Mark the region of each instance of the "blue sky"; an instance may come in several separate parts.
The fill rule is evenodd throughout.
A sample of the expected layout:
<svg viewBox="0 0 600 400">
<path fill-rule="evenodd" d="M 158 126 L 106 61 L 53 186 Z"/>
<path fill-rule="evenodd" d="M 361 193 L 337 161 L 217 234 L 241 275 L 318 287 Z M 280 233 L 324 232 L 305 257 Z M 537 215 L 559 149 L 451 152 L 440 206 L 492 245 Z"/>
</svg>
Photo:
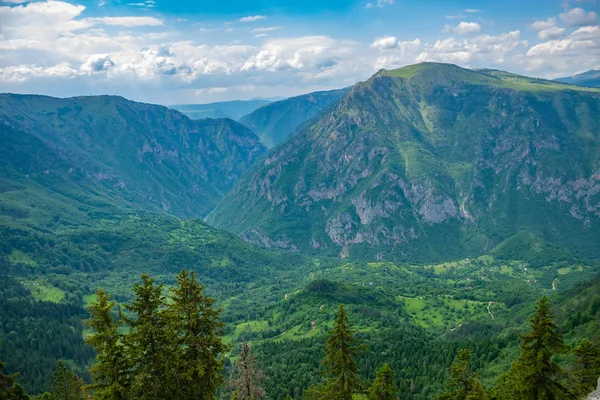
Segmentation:
<svg viewBox="0 0 600 400">
<path fill-rule="evenodd" d="M 0 1 L 0 92 L 38 93 L 57 96 L 100 94 L 118 94 L 134 100 L 165 104 L 206 102 L 259 97 L 290 96 L 312 91 L 344 87 L 365 79 L 381 68 L 395 68 L 424 61 L 448 62 L 471 68 L 496 68 L 523 74 L 548 78 L 569 75 L 600 67 L 600 28 L 598 24 L 598 3 L 594 0 L 461 0 L 236 0 L 232 1 L 100 0 L 51 0 L 27 2 L 20 0 Z"/>
</svg>

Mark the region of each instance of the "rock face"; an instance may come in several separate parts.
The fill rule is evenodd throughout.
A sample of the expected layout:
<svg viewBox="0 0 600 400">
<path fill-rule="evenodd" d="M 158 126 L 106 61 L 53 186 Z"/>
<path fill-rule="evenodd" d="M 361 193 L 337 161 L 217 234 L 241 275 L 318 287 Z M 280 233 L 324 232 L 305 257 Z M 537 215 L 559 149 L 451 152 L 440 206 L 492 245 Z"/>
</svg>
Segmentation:
<svg viewBox="0 0 600 400">
<path fill-rule="evenodd" d="M 285 140 L 301 125 L 307 121 L 315 117 L 322 111 L 338 100 L 343 94 L 347 93 L 349 89 L 341 89 L 339 90 L 316 92 L 290 98 L 272 103 L 259 108 L 240 119 L 241 123 L 253 130 L 267 147 L 273 147 Z"/>
<path fill-rule="evenodd" d="M 527 231 L 548 241 L 557 241 L 574 251 L 589 255 L 600 255 L 596 244 L 600 237 L 600 157 L 598 136 L 600 131 L 600 91 L 522 77 L 498 71 L 472 71 L 449 65 L 426 63 L 391 71 L 381 71 L 367 81 L 356 85 L 334 105 L 296 133 L 287 141 L 271 150 L 263 160 L 249 171 L 208 217 L 209 223 L 233 231 L 254 242 L 274 245 L 282 240 L 286 247 L 341 256 L 396 259 L 425 259 L 469 256 L 488 251 L 504 240 L 521 231 Z M 252 234 L 258 227 L 261 235 Z"/>
<path fill-rule="evenodd" d="M 587 398 L 587 400 L 600 400 L 600 377 L 598 380 L 598 386 L 597 390 L 590 394 Z"/>
<path fill-rule="evenodd" d="M 159 106 L 132 102 L 120 97 L 100 96 L 60 99 L 41 96 L 0 95 L 0 133 L 3 137 L 3 167 L 9 168 L 14 178 L 34 182 L 44 180 L 43 187 L 73 200 L 75 193 L 84 192 L 100 198 L 108 199 L 130 207 L 160 210 L 184 217 L 204 217 L 249 167 L 265 150 L 255 134 L 237 122 L 227 119 L 193 121 L 176 111 Z"/>
</svg>

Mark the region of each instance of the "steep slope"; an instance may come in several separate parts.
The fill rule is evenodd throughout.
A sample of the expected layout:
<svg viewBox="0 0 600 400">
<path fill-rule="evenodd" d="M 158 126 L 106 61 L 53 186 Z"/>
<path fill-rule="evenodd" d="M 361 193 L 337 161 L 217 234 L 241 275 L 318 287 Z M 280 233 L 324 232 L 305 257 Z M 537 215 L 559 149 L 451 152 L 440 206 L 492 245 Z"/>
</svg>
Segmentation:
<svg viewBox="0 0 600 400">
<path fill-rule="evenodd" d="M 340 98 L 343 94 L 347 93 L 349 89 L 342 89 L 340 90 L 317 92 L 290 98 L 272 103 L 259 108 L 251 113 L 241 118 L 240 122 L 257 133 L 263 143 L 268 147 L 272 147 L 280 143 L 290 136 L 298 127 L 315 116 Z"/>
<path fill-rule="evenodd" d="M 563 83 L 576 85 L 586 87 L 600 87 L 600 70 L 591 70 L 586 72 L 569 77 L 557 78 L 556 81 Z"/>
<path fill-rule="evenodd" d="M 600 155 L 598 137 L 600 130 L 600 91 L 518 76 L 499 71 L 473 71 L 450 65 L 426 63 L 391 71 L 381 71 L 366 82 L 357 84 L 329 110 L 284 143 L 271 150 L 264 160 L 250 170 L 207 218 L 208 223 L 229 229 L 250 241 L 266 245 L 352 257 L 419 260 L 444 259 L 474 255 L 490 250 L 506 239 L 522 231 L 546 241 L 559 243 L 569 250 L 590 256 L 600 256 L 597 244 L 600 240 Z"/>
<path fill-rule="evenodd" d="M 235 120 L 239 120 L 243 116 L 252 112 L 257 109 L 270 103 L 270 100 L 234 100 L 236 101 L 217 102 L 213 103 L 201 104 L 174 105 L 170 107 L 193 119 L 216 118 L 230 118 Z"/>
<path fill-rule="evenodd" d="M 3 213 L 11 216 L 28 215 L 30 211 L 37 213 L 46 213 L 49 218 L 76 217 L 72 212 L 75 208 L 87 216 L 95 209 L 105 209 L 110 206 L 160 210 L 186 217 L 205 216 L 264 150 L 255 134 L 237 122 L 227 119 L 193 121 L 178 112 L 159 106 L 131 102 L 119 97 L 102 96 L 59 99 L 41 96 L 0 95 L 0 134 L 2 141 L 0 148 L 0 168 L 2 168 L 0 197 Z"/>
</svg>

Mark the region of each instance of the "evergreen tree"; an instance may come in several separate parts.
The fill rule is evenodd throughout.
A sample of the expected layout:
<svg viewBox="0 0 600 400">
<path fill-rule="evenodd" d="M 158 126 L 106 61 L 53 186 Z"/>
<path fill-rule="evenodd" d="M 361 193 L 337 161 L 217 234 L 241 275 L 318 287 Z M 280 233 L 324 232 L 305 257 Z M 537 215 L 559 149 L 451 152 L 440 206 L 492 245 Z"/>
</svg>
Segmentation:
<svg viewBox="0 0 600 400">
<path fill-rule="evenodd" d="M 396 399 L 398 389 L 394 380 L 394 372 L 386 362 L 382 367 L 377 370 L 376 377 L 369 391 L 369 400 L 392 400 Z"/>
<path fill-rule="evenodd" d="M 110 296 L 104 291 L 100 289 L 97 293 L 97 301 L 89 307 L 91 318 L 85 323 L 96 332 L 85 339 L 96 352 L 96 363 L 90 370 L 94 380 L 94 384 L 88 387 L 94 390 L 94 398 L 100 400 L 122 400 L 127 399 L 130 388 L 130 368 L 123 344 L 123 338 L 118 329 L 122 323 L 120 319 L 115 320 L 111 314 L 115 306 L 115 302 L 110 300 Z"/>
<path fill-rule="evenodd" d="M 217 390 L 223 383 L 223 377 L 221 373 L 224 363 L 224 353 L 229 349 L 222 341 L 221 337 L 224 333 L 224 325 L 220 319 L 220 309 L 214 311 L 213 306 L 215 300 L 202 294 L 204 287 L 197 282 L 194 272 L 188 273 L 184 270 L 176 277 L 177 283 L 176 287 L 171 289 L 171 302 L 168 306 L 169 324 L 169 331 L 175 333 L 175 337 L 177 349 L 176 360 L 176 368 L 178 377 L 177 398 L 183 400 L 206 400 L 214 398 Z"/>
<path fill-rule="evenodd" d="M 554 322 L 550 302 L 545 295 L 537 302 L 536 311 L 531 320 L 531 332 L 521 336 L 522 341 L 520 357 L 516 360 L 513 372 L 515 377 L 516 389 L 527 400 L 560 400 L 573 398 L 572 394 L 559 380 L 558 376 L 563 374 L 561 367 L 552 361 L 552 355 L 566 353 L 566 348 Z"/>
<path fill-rule="evenodd" d="M 143 273 L 141 277 L 141 284 L 136 283 L 133 287 L 134 298 L 130 304 L 124 307 L 133 315 L 133 319 L 125 318 L 130 330 L 124 338 L 134 372 L 131 395 L 132 399 L 155 400 L 161 400 L 165 398 L 165 393 L 173 393 L 177 386 L 172 382 L 177 378 L 173 369 L 173 357 L 177 355 L 172 345 L 174 341 L 167 331 L 167 321 L 164 308 L 165 304 L 162 284 L 155 285 L 154 279 Z"/>
<path fill-rule="evenodd" d="M 71 371 L 68 368 L 62 361 L 59 361 L 53 375 L 51 384 L 52 386 L 52 392 L 56 400 L 82 400 L 86 398 L 83 392 L 83 383 L 81 379 Z"/>
<path fill-rule="evenodd" d="M 0 362 L 0 400 L 28 400 L 29 398 L 25 392 L 24 388 L 20 384 L 16 382 L 16 380 L 19 374 L 17 373 L 10 375 L 6 375 L 3 371 L 6 365 L 6 362 Z M 0 341 L 0 348 L 2 344 Z"/>
<path fill-rule="evenodd" d="M 485 400 L 485 393 L 478 379 L 478 374 L 473 372 L 470 365 L 472 357 L 471 351 L 467 349 L 461 349 L 458 354 L 450 369 L 450 381 L 447 386 L 446 391 L 437 396 L 437 400 Z"/>
<path fill-rule="evenodd" d="M 0 399 L 11 400 L 29 400 L 30 398 L 26 393 L 23 387 L 23 386 L 18 383 L 14 383 L 10 390 L 6 392 L 6 397 L 1 396 L 0 394 Z"/>
<path fill-rule="evenodd" d="M 362 390 L 363 385 L 357 374 L 357 365 L 355 361 L 355 357 L 360 348 L 358 340 L 354 335 L 352 325 L 348 323 L 348 319 L 344 306 L 340 304 L 336 321 L 334 328 L 329 333 L 326 345 L 326 357 L 323 363 L 326 370 L 327 379 L 327 383 L 323 385 L 318 385 L 308 389 L 308 397 L 317 400 L 352 400 L 352 395 Z"/>
<path fill-rule="evenodd" d="M 577 383 L 579 392 L 582 396 L 586 396 L 597 388 L 597 381 L 600 376 L 600 352 L 589 339 L 585 338 L 580 342 L 579 346 L 574 349 L 574 352 L 578 366 L 574 373 Z"/>
<path fill-rule="evenodd" d="M 257 369 L 255 365 L 256 361 L 254 354 L 251 353 L 250 347 L 247 342 L 243 342 L 240 353 L 240 357 L 234 367 L 234 378 L 231 383 L 231 385 L 235 390 L 233 400 L 258 400 L 264 397 L 265 393 L 260 384 L 264 376 L 261 370 Z"/>
<path fill-rule="evenodd" d="M 19 374 L 6 375 L 3 371 L 6 365 L 6 362 L 0 362 L 0 400 L 4 394 L 11 390 L 12 386 L 16 380 Z M 0 341 L 0 348 L 2 344 Z"/>
</svg>

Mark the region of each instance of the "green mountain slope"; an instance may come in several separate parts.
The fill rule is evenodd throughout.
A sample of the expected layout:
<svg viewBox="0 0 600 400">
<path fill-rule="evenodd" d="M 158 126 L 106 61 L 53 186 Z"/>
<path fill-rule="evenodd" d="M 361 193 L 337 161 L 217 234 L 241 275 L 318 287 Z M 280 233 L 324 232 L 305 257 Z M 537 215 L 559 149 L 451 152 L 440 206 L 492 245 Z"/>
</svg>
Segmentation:
<svg viewBox="0 0 600 400">
<path fill-rule="evenodd" d="M 193 119 L 216 118 L 230 118 L 235 120 L 239 120 L 243 116 L 252 112 L 257 109 L 270 103 L 270 100 L 237 100 L 233 101 L 219 102 L 203 104 L 196 104 L 174 105 L 170 107 Z"/>
<path fill-rule="evenodd" d="M 41 96 L 0 95 L 0 134 L 3 144 L 0 148 L 1 187 L 0 194 L 0 214 L 16 218 L 34 213 L 44 214 L 50 219 L 62 218 L 77 219 L 78 215 L 87 216 L 113 206 L 159 210 L 187 217 L 201 217 L 207 214 L 239 177 L 265 151 L 256 135 L 237 122 L 227 119 L 193 121 L 178 112 L 159 106 L 131 102 L 119 97 L 102 96 L 59 99 Z"/>
<path fill-rule="evenodd" d="M 558 243 L 569 251 L 595 257 L 600 256 L 600 154 L 598 150 L 600 126 L 600 91 L 519 76 L 495 70 L 474 71 L 444 64 L 425 63 L 391 71 L 381 71 L 367 81 L 356 85 L 331 108 L 288 140 L 270 151 L 264 159 L 250 170 L 207 218 L 208 222 L 241 235 L 250 241 L 264 245 L 346 257 L 419 260 L 449 259 L 482 254 L 519 232 L 525 231 L 544 241 Z"/>
<path fill-rule="evenodd" d="M 349 89 L 343 89 L 331 91 L 317 92 L 290 98 L 272 103 L 261 107 L 249 114 L 242 117 L 239 121 L 257 133 L 263 143 L 268 147 L 272 147 L 280 143 L 289 137 L 298 127 L 318 114 L 340 98 L 343 94 L 347 93 Z"/>
<path fill-rule="evenodd" d="M 591 70 L 586 72 L 569 77 L 557 78 L 556 81 L 568 84 L 576 85 L 586 87 L 600 87 L 600 70 Z"/>
</svg>

